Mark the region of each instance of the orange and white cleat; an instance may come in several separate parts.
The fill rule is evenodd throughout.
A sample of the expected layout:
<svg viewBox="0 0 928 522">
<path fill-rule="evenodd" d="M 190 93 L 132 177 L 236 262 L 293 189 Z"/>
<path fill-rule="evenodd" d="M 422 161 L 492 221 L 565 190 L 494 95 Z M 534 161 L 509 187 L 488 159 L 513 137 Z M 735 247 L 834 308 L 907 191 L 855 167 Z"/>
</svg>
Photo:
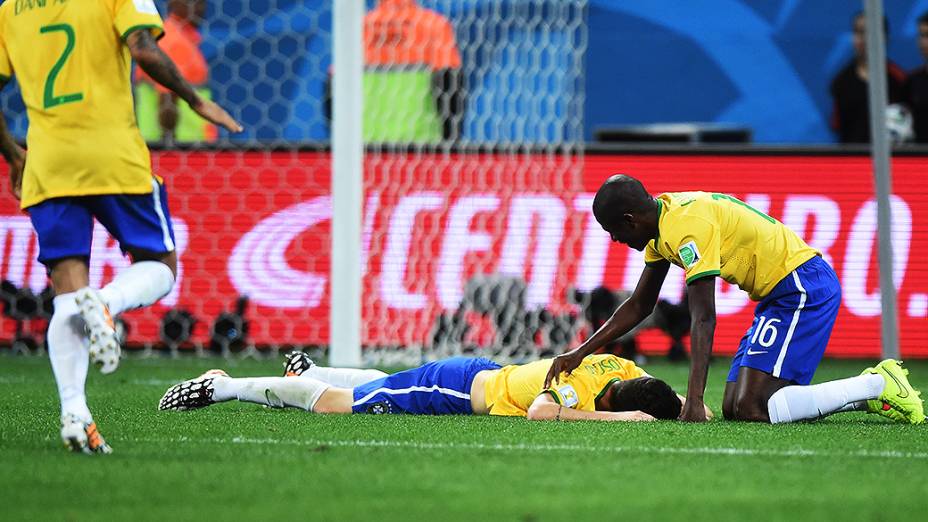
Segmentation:
<svg viewBox="0 0 928 522">
<path fill-rule="evenodd" d="M 121 353 L 121 349 L 113 320 L 106 305 L 100 297 L 97 291 L 88 286 L 77 291 L 76 300 L 80 313 L 86 326 L 90 341 L 89 353 L 91 362 L 100 368 L 101 373 L 108 374 L 114 372 L 118 366 Z"/>
<path fill-rule="evenodd" d="M 202 408 L 217 402 L 213 399 L 214 391 L 213 383 L 216 378 L 228 378 L 229 376 L 226 372 L 220 369 L 211 369 L 198 377 L 177 384 L 168 389 L 159 402 L 159 410 L 172 410 L 179 411 Z"/>
<path fill-rule="evenodd" d="M 112 449 L 106 442 L 97 429 L 95 422 L 91 421 L 87 422 L 80 419 L 76 416 L 69 414 L 64 414 L 61 420 L 61 434 L 62 440 L 66 448 L 74 452 L 89 454 L 108 454 L 112 453 Z"/>
<path fill-rule="evenodd" d="M 299 351 L 295 351 L 286 355 L 284 365 L 285 369 L 284 376 L 286 377 L 297 376 L 301 375 L 307 370 L 315 365 L 311 358 L 303 352 Z"/>
</svg>

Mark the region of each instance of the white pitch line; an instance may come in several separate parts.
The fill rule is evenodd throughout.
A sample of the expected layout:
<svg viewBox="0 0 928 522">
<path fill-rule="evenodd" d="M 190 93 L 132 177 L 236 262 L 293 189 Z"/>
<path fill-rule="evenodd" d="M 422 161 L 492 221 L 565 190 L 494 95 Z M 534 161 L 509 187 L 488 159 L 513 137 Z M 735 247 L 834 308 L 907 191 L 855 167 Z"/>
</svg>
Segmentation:
<svg viewBox="0 0 928 522">
<path fill-rule="evenodd" d="M 459 443 L 371 440 L 324 440 L 318 439 L 296 440 L 261 439 L 241 437 L 234 437 L 230 439 L 201 439 L 184 437 L 177 439 L 157 439 L 137 440 L 138 442 L 159 443 L 193 443 L 274 445 L 316 447 L 383 448 L 418 450 L 498 451 L 509 453 L 562 451 L 567 452 L 590 452 L 664 454 L 737 456 L 758 457 L 808 457 L 855 458 L 928 459 L 928 452 L 884 451 L 861 450 L 851 451 L 832 451 L 812 450 L 799 448 L 791 450 L 769 450 L 727 447 L 700 447 L 690 448 L 647 446 L 589 446 L 569 444 L 513 444 L 491 443 Z"/>
</svg>

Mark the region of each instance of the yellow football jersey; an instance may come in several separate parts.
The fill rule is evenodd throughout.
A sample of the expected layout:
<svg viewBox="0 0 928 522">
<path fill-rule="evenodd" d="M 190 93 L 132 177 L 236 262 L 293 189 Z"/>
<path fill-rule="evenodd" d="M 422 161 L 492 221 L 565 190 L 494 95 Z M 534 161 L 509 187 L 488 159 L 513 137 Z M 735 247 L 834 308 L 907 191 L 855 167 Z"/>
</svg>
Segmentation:
<svg viewBox="0 0 928 522">
<path fill-rule="evenodd" d="M 659 209 L 659 236 L 647 244 L 645 252 L 645 263 L 667 260 L 685 269 L 687 283 L 706 276 L 719 275 L 729 283 L 736 284 L 757 302 L 770 293 L 777 283 L 802 264 L 820 253 L 808 245 L 795 233 L 780 222 L 733 197 L 725 194 L 698 192 L 664 193 L 657 198 Z"/>
<path fill-rule="evenodd" d="M 566 407 L 587 411 L 595 411 L 595 399 L 615 380 L 626 380 L 648 375 L 632 362 L 613 355 L 594 354 L 584 358 L 580 366 L 567 376 L 562 375 L 559 383 L 552 383 L 552 388 L 543 389 L 544 380 L 551 364 L 552 359 L 545 359 L 522 365 L 512 365 L 504 367 L 489 378 L 485 385 L 486 400 L 490 415 L 513 416 L 525 416 L 529 407 L 540 393 L 550 393 L 558 403 Z"/>
<path fill-rule="evenodd" d="M 16 75 L 28 113 L 27 156 L 23 182 L 21 206 L 25 208 L 54 197 L 113 194 L 144 194 L 152 191 L 150 155 L 137 127 L 130 82 L 131 56 L 123 38 L 136 29 L 149 30 L 158 38 L 162 33 L 162 22 L 152 0 L 9 0 L 0 5 L 0 75 L 6 79 Z"/>
</svg>

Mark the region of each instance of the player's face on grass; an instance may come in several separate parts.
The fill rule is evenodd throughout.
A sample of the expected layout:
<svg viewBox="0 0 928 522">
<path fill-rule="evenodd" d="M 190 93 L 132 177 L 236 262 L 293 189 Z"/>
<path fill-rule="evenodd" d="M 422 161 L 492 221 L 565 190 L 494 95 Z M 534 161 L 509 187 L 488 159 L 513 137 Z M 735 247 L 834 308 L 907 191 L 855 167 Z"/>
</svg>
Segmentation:
<svg viewBox="0 0 928 522">
<path fill-rule="evenodd" d="M 644 376 L 633 379 L 613 382 L 597 400 L 596 405 L 597 410 L 606 411 L 632 411 L 639 410 L 649 414 L 659 419 L 676 419 L 680 413 L 682 404 L 673 389 L 664 382 L 651 376 Z"/>
</svg>

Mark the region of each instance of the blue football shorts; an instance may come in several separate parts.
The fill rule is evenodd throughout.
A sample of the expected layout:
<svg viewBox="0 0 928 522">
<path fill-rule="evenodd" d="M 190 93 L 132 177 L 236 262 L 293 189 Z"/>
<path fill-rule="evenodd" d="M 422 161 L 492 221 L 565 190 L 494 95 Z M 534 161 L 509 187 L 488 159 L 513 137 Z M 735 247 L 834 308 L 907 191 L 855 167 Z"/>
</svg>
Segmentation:
<svg viewBox="0 0 928 522">
<path fill-rule="evenodd" d="M 47 266 L 62 258 L 77 257 L 90 258 L 94 218 L 101 223 L 118 242 L 123 252 L 136 249 L 153 253 L 169 253 L 175 249 L 175 238 L 167 203 L 166 188 L 153 177 L 152 181 L 153 191 L 149 194 L 135 195 L 123 194 L 52 198 L 27 208 L 39 242 L 39 261 Z"/>
<path fill-rule="evenodd" d="M 749 367 L 801 385 L 809 384 L 824 353 L 837 316 L 841 300 L 841 291 L 838 279 L 832 267 L 818 255 L 801 265 L 778 283 L 771 293 L 757 304 L 753 323 L 741 340 L 738 350 L 733 359 L 727 381 L 732 382 L 736 381 L 741 367 Z"/>
<path fill-rule="evenodd" d="M 472 414 L 470 391 L 474 378 L 479 371 L 500 369 L 500 365 L 484 358 L 455 357 L 449 359 L 428 363 L 422 366 L 387 376 L 354 388 L 352 413 L 400 413 L 432 415 Z"/>
</svg>

